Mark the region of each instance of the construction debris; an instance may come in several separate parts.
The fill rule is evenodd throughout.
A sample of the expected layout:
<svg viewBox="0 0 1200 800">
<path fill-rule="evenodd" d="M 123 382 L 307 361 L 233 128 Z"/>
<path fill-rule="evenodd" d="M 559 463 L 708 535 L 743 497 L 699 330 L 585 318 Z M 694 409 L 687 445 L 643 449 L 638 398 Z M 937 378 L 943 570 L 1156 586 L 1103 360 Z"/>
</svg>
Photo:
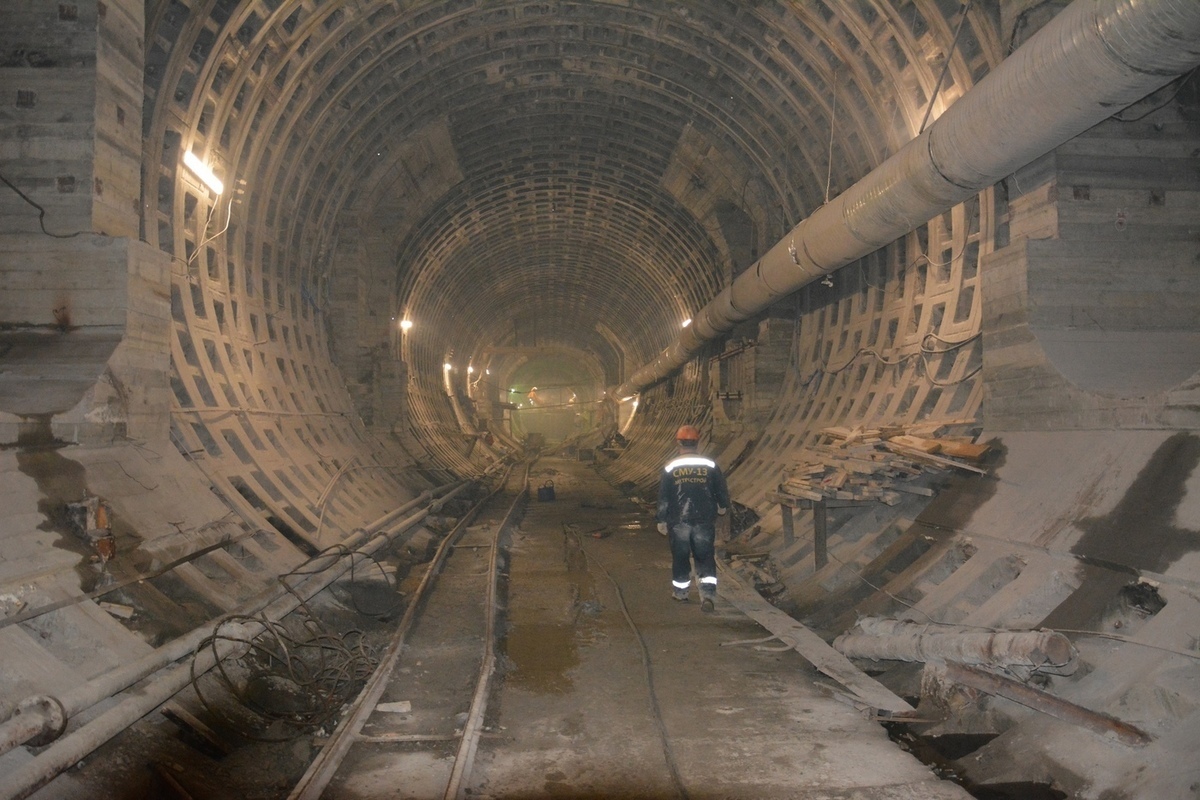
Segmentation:
<svg viewBox="0 0 1200 800">
<path fill-rule="evenodd" d="M 946 423 L 924 423 L 912 426 L 871 429 L 836 427 L 823 428 L 820 432 L 828 442 L 800 449 L 795 463 L 785 471 L 778 491 L 789 498 L 816 502 L 824 500 L 877 501 L 896 506 L 902 499 L 902 494 L 934 495 L 934 489 L 913 482 L 923 474 L 955 468 L 986 475 L 987 470 L 967 462 L 980 460 L 990 450 L 988 445 L 971 442 L 969 438 L 940 436 L 951 425 L 964 425 L 965 420 Z"/>
<path fill-rule="evenodd" d="M 755 589 L 763 596 L 770 600 L 775 599 L 786 592 L 786 586 L 776 574 L 776 569 L 769 554 L 730 554 L 729 566 L 746 579 L 753 582 Z"/>
</svg>

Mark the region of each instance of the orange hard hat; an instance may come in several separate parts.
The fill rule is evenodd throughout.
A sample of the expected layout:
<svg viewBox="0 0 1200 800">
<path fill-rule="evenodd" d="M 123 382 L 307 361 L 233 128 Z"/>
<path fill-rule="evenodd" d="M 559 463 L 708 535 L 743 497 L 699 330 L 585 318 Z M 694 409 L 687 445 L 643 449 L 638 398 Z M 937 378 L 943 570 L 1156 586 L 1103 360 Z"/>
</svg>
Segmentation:
<svg viewBox="0 0 1200 800">
<path fill-rule="evenodd" d="M 700 438 L 700 432 L 694 425 L 685 424 L 679 428 L 676 434 L 677 441 L 698 441 Z"/>
</svg>

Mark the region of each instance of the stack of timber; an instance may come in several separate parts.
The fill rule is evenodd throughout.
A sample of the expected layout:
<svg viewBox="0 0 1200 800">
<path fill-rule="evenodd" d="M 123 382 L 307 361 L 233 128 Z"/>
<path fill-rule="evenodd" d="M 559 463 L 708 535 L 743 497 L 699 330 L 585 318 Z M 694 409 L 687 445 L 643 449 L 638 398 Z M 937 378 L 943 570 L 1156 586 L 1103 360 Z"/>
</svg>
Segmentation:
<svg viewBox="0 0 1200 800">
<path fill-rule="evenodd" d="M 934 490 L 913 482 L 922 474 L 956 468 L 986 475 L 986 470 L 970 462 L 979 461 L 988 452 L 988 445 L 972 443 L 968 437 L 946 435 L 946 431 L 964 422 L 922 423 L 910 426 L 872 429 L 836 427 L 825 428 L 821 432 L 824 441 L 800 451 L 798 460 L 786 470 L 779 488 L 780 494 L 793 499 L 804 500 L 879 501 L 891 505 L 899 504 L 903 493 L 933 496 Z"/>
</svg>

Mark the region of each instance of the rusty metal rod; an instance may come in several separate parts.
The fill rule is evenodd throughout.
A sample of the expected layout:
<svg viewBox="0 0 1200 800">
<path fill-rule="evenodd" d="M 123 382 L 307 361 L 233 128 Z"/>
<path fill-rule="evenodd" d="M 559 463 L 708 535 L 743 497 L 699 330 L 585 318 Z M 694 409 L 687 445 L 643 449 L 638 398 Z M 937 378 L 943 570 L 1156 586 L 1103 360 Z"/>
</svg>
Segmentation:
<svg viewBox="0 0 1200 800">
<path fill-rule="evenodd" d="M 1103 713 L 1090 710 L 1045 692 L 971 666 L 947 662 L 945 674 L 948 680 L 993 695 L 1000 696 L 1037 711 L 1085 728 L 1102 735 L 1113 735 L 1122 743 L 1129 746 L 1145 746 L 1153 740 L 1148 734 L 1136 727 Z"/>
</svg>

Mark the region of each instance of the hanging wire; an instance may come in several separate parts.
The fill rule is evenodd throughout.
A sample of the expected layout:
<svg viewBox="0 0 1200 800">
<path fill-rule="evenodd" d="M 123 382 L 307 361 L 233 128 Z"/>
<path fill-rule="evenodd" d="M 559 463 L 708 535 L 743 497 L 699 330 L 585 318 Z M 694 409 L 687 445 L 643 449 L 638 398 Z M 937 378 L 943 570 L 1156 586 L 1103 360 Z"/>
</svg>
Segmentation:
<svg viewBox="0 0 1200 800">
<path fill-rule="evenodd" d="M 1165 107 L 1174 101 L 1186 84 L 1200 71 L 1200 66 L 1190 72 L 1179 80 L 1174 90 L 1168 98 L 1162 102 L 1134 117 L 1124 117 L 1119 113 L 1113 115 L 1112 119 L 1122 122 L 1134 122 L 1142 119 Z"/>
<path fill-rule="evenodd" d="M 967 0 L 962 7 L 960 18 L 954 34 L 950 50 L 947 54 L 945 63 L 936 83 L 934 89 L 918 132 L 923 132 L 930 117 L 932 110 L 956 51 L 960 35 L 962 31 L 973 0 Z"/>
<path fill-rule="evenodd" d="M 828 162 L 824 199 L 825 204 L 829 204 L 830 196 L 832 168 L 832 161 L 834 138 L 836 127 L 837 101 L 838 100 L 837 83 L 837 70 L 835 69 L 832 82 L 834 87 L 830 127 L 830 136 L 827 160 Z"/>
<path fill-rule="evenodd" d="M 65 234 L 55 233 L 50 231 L 46 228 L 45 221 L 46 212 L 45 208 L 36 202 L 26 194 L 4 175 L 0 174 L 0 181 L 6 185 L 28 204 L 38 211 L 38 220 L 42 233 L 50 237 L 62 239 L 73 238 L 86 233 L 96 234 L 98 232 L 81 230 Z"/>
</svg>

